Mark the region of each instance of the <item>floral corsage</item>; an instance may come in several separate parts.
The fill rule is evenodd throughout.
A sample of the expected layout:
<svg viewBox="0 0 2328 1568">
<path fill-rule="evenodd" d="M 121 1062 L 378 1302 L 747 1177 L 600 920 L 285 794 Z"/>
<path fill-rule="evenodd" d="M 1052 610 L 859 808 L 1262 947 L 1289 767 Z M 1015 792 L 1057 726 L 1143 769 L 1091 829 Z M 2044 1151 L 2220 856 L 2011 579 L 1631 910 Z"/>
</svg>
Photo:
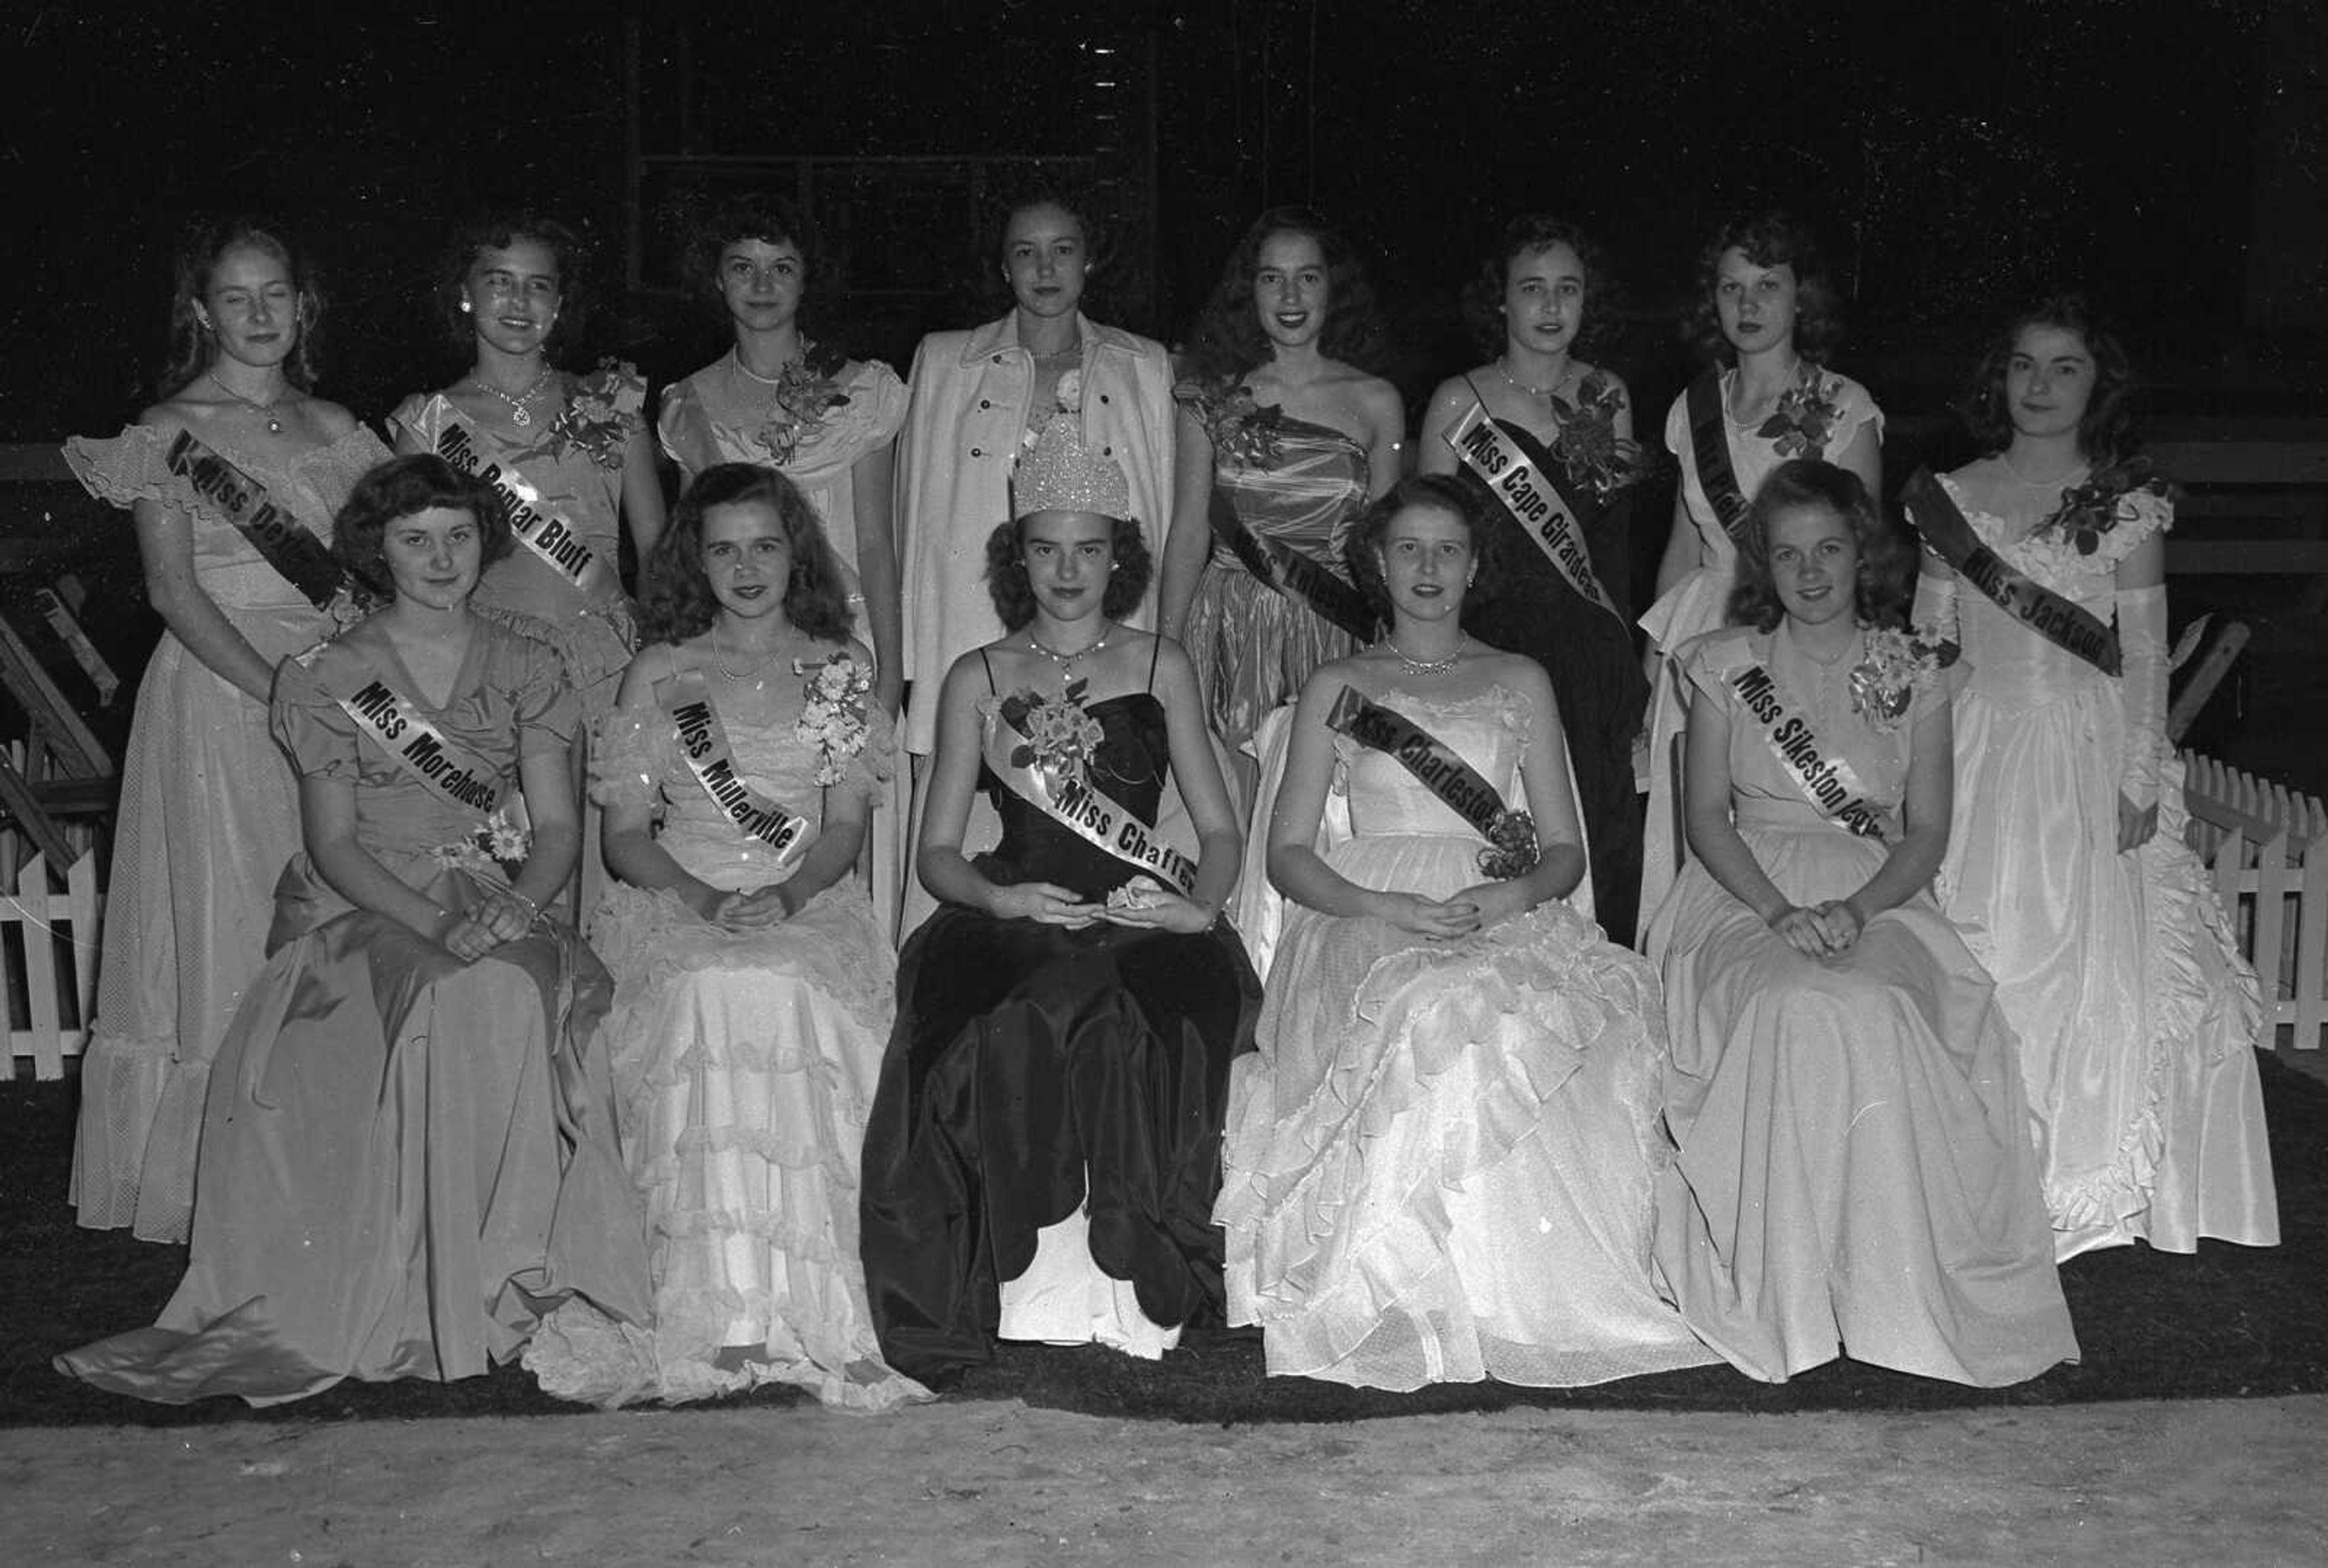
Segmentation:
<svg viewBox="0 0 2328 1568">
<path fill-rule="evenodd" d="M 1930 686 L 1959 656 L 1960 647 L 1932 634 L 1918 634 L 1889 626 L 1867 634 L 1865 657 L 1847 672 L 1853 711 L 1882 734 L 1896 733 L 1917 692 Z"/>
<path fill-rule="evenodd" d="M 1488 846 L 1478 852 L 1477 859 L 1481 873 L 1494 880 L 1514 879 L 1534 869 L 1541 856 L 1531 813 L 1507 809 L 1497 813 L 1488 829 Z"/>
<path fill-rule="evenodd" d="M 1023 737 L 1009 755 L 1013 767 L 1034 765 L 1066 777 L 1081 779 L 1105 732 L 1080 703 L 1088 681 L 1080 678 L 1069 681 L 1058 697 L 1042 697 L 1023 687 L 1000 699 L 1000 717 Z"/>
<path fill-rule="evenodd" d="M 2083 484 L 2063 489 L 2061 505 L 2032 531 L 2069 540 L 2080 556 L 2090 556 L 2098 549 L 2102 538 L 2134 515 L 2133 496 L 2147 494 L 2170 502 L 2174 499 L 2174 488 L 2146 456 L 2137 455 L 2095 471 Z"/>
<path fill-rule="evenodd" d="M 432 853 L 439 863 L 479 874 L 513 879 L 522 869 L 531 850 L 530 831 L 513 818 L 506 805 L 493 812 L 468 835 L 436 849 Z"/>
<path fill-rule="evenodd" d="M 868 718 L 873 681 L 872 671 L 846 651 L 837 651 L 815 663 L 794 660 L 793 672 L 805 677 L 803 709 L 795 726 L 794 737 L 803 745 L 815 748 L 820 757 L 814 781 L 822 787 L 840 783 L 849 763 L 864 751 L 869 737 Z"/>
<path fill-rule="evenodd" d="M 1104 901 L 1105 907 L 1112 910 L 1138 911 L 1155 906 L 1163 901 L 1166 890 L 1157 880 L 1145 875 L 1137 875 L 1109 891 Z"/>
<path fill-rule="evenodd" d="M 1571 482 L 1587 489 L 1602 500 L 1638 480 L 1644 473 L 1643 452 L 1638 443 L 1617 435 L 1616 418 L 1628 405 L 1621 383 L 1604 371 L 1595 370 L 1582 380 L 1573 404 L 1554 393 L 1548 398 L 1561 427 L 1550 447 L 1553 455 L 1562 464 Z"/>
<path fill-rule="evenodd" d="M 1239 382 L 1189 382 L 1176 389 L 1175 397 L 1190 409 L 1206 433 L 1217 456 L 1230 467 L 1244 469 L 1268 468 L 1279 455 L 1283 413 L 1281 406 L 1261 407 L 1250 387 Z"/>
<path fill-rule="evenodd" d="M 1797 384 L 1781 395 L 1772 412 L 1756 432 L 1759 437 L 1772 440 L 1779 457 L 1821 457 L 1839 419 L 1839 379 L 1821 375 L 1817 369 L 1807 361 L 1801 365 Z"/>
<path fill-rule="evenodd" d="M 645 382 L 634 365 L 608 358 L 595 371 L 577 380 L 566 408 L 550 430 L 546 442 L 554 456 L 578 450 L 600 467 L 611 470 L 621 467 L 626 444 L 639 426 L 644 406 Z"/>
<path fill-rule="evenodd" d="M 777 376 L 774 393 L 774 404 L 765 423 L 750 437 L 775 465 L 784 465 L 794 460 L 801 446 L 820 433 L 832 410 L 848 406 L 851 400 L 832 375 L 813 367 L 815 346 L 811 344 L 803 358 L 787 362 Z"/>
</svg>

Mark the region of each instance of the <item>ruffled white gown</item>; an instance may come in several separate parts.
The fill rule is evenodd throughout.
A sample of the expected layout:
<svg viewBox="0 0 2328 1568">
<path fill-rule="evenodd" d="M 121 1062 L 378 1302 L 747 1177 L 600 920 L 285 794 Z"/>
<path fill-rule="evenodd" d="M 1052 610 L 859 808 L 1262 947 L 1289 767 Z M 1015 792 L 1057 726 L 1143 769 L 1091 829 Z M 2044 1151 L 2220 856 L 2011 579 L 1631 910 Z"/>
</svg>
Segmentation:
<svg viewBox="0 0 2328 1568">
<path fill-rule="evenodd" d="M 1951 847 L 1938 884 L 1946 908 L 1997 982 L 1999 1000 L 2018 1035 L 2029 1104 L 2042 1132 L 2043 1185 L 2060 1257 L 2140 1240 L 2166 1251 L 2192 1252 L 2201 1236 L 2267 1246 L 2280 1239 L 2254 1047 L 2261 1020 L 2258 980 L 2235 945 L 2225 913 L 2188 843 L 2181 760 L 2162 749 L 2158 832 L 2142 850 L 2121 855 L 2116 842 L 2125 715 L 2118 681 L 2023 626 L 1966 584 L 1955 596 L 1969 680 L 1955 711 L 1957 775 Z M 2118 562 L 2171 521 L 2171 508 L 2145 498 L 2086 556 L 2066 540 L 2022 538 L 2037 514 L 2011 519 L 1964 508 L 1974 530 L 2009 564 L 2108 623 Z"/>
<path fill-rule="evenodd" d="M 883 1363 L 868 1311 L 858 1244 L 859 1169 L 866 1117 L 894 1012 L 889 944 L 876 932 L 866 888 L 849 875 L 776 926 L 736 932 L 709 925 L 670 893 L 611 883 L 596 911 L 592 940 L 616 978 L 606 1028 L 625 1163 L 646 1205 L 653 1287 L 652 1329 L 643 1333 L 577 1303 L 551 1316 L 527 1350 L 526 1364 L 549 1393 L 600 1404 L 703 1399 L 774 1381 L 803 1387 L 831 1407 L 878 1412 L 928 1394 Z M 719 888 L 759 887 L 783 876 L 766 845 L 733 826 L 688 769 L 667 717 L 619 709 L 605 720 L 592 760 L 593 793 L 602 805 L 656 803 L 664 812 L 660 842 L 685 869 Z M 724 721 L 740 777 L 791 811 L 821 817 L 816 752 L 793 737 L 796 706 L 768 726 Z M 879 798 L 895 757 L 888 723 L 876 710 L 869 743 L 834 788 Z"/>
<path fill-rule="evenodd" d="M 1671 1155 L 1657 1122 L 1666 1039 L 1654 972 L 1557 900 L 1457 943 L 1426 942 L 1375 919 L 1337 917 L 1290 905 L 1266 987 L 1258 1051 L 1235 1064 L 1216 1221 L 1226 1228 L 1229 1320 L 1262 1326 L 1269 1372 L 1399 1390 L 1486 1378 L 1530 1385 L 1580 1385 L 1714 1360 L 1650 1283 L 1652 1175 Z M 1479 881 L 1480 837 L 1390 757 L 1344 742 L 1329 816 L 1346 813 L 1352 834 L 1326 850 L 1328 864 L 1358 885 L 1441 897 Z M 1449 704 L 1394 693 L 1384 699 L 1449 744 L 1513 800 L 1532 713 L 1525 699 L 1502 687 Z"/>
</svg>

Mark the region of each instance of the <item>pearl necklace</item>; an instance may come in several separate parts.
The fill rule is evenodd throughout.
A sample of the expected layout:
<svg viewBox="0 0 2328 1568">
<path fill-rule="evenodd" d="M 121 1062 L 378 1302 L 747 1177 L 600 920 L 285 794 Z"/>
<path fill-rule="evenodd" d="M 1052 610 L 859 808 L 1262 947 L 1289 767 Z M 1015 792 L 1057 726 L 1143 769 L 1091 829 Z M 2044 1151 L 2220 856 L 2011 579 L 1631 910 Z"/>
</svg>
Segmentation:
<svg viewBox="0 0 2328 1568">
<path fill-rule="evenodd" d="M 1434 675 L 1450 671 L 1456 667 L 1468 650 L 1468 634 L 1460 641 L 1454 652 L 1445 658 L 1433 661 L 1416 660 L 1404 653 L 1393 640 L 1386 638 L 1381 645 L 1388 648 L 1399 659 L 1407 673 L 1418 676 Z"/>
<path fill-rule="evenodd" d="M 284 427 L 280 416 L 276 411 L 282 399 L 282 393 L 273 401 L 263 403 L 241 394 L 228 385 L 212 371 L 205 371 L 205 377 L 229 397 L 247 407 L 264 419 L 268 433 L 280 435 Z"/>
<path fill-rule="evenodd" d="M 1500 354 L 1495 363 L 1500 376 L 1513 388 L 1535 397 L 1549 400 L 1554 396 L 1560 386 L 1568 379 L 1565 373 L 1550 387 L 1541 388 L 1522 381 L 1512 375 L 1506 363 L 1506 356 Z"/>
<path fill-rule="evenodd" d="M 469 380 L 477 388 L 509 405 L 512 423 L 518 427 L 528 427 L 532 422 L 529 406 L 539 398 L 553 371 L 546 361 L 540 374 L 523 393 L 513 395 L 493 385 L 473 373 Z"/>
<path fill-rule="evenodd" d="M 803 339 L 799 355 L 788 360 L 776 376 L 766 376 L 754 371 L 743 362 L 739 352 L 731 347 L 728 357 L 732 368 L 752 381 L 769 388 L 781 388 L 784 383 L 786 373 L 795 366 L 805 368 L 818 347 L 813 342 Z"/>
<path fill-rule="evenodd" d="M 1064 673 L 1071 670 L 1075 663 L 1102 650 L 1106 646 L 1114 628 L 1112 624 L 1098 638 L 1082 649 L 1071 652 L 1062 652 L 1050 647 L 1039 640 L 1030 628 L 1026 634 L 1032 651 L 1051 660 L 1059 666 Z"/>
</svg>

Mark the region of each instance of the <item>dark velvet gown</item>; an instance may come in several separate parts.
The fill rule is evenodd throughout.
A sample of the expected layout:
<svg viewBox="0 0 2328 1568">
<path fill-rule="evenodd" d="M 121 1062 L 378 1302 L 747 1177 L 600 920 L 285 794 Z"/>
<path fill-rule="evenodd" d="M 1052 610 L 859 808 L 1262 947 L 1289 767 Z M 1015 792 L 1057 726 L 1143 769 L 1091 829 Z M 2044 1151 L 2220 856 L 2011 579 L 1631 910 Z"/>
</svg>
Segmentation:
<svg viewBox="0 0 2328 1568">
<path fill-rule="evenodd" d="M 1230 1062 L 1252 1047 L 1261 991 L 1236 936 L 1225 925 L 1193 936 L 1101 924 L 1076 931 L 948 904 L 915 932 L 900 955 L 897 1017 L 871 1113 L 863 1159 L 861 1248 L 870 1307 L 886 1358 L 917 1379 L 988 1361 L 1000 1319 L 1000 1286 L 1028 1270 L 1040 1229 L 1065 1219 L 1088 1199 L 1088 1250 L 1101 1272 L 1133 1285 L 1141 1311 L 1160 1326 L 1213 1318 L 1222 1304 L 1223 1235 L 1212 1222 Z M 1096 899 L 1133 876 L 1131 867 L 1073 835 L 982 771 L 1005 829 L 999 846 L 976 864 L 997 882 L 1048 881 Z M 1094 763 L 1095 783 L 1152 822 L 1170 755 L 1164 709 L 1153 695 L 1139 691 L 1087 705 L 1104 733 Z"/>
<path fill-rule="evenodd" d="M 1625 496 L 1576 517 L 1595 574 L 1623 623 L 1576 593 L 1482 482 L 1463 469 L 1491 522 L 1497 577 L 1492 595 L 1473 595 L 1462 617 L 1467 632 L 1497 648 L 1527 655 L 1544 666 L 1553 684 L 1576 777 L 1578 805 L 1588 837 L 1595 917 L 1615 941 L 1630 943 L 1637 925 L 1642 859 L 1642 815 L 1632 775 L 1632 745 L 1647 708 L 1648 689 L 1632 638 L 1628 532 L 1630 502 Z M 1508 420 L 1496 423 L 1544 472 L 1558 472 L 1559 463 L 1535 435 Z"/>
</svg>

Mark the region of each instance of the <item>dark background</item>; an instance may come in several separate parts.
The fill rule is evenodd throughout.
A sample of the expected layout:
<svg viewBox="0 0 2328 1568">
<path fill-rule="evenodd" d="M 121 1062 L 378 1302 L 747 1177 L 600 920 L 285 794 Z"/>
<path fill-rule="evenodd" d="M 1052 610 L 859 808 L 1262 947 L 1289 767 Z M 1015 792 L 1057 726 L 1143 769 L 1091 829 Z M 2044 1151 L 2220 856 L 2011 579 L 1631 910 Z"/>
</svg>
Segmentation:
<svg viewBox="0 0 2328 1568">
<path fill-rule="evenodd" d="M 794 188 L 798 165 L 683 163 L 679 155 L 934 159 L 830 167 L 815 177 L 815 209 L 840 242 L 850 297 L 824 299 L 821 332 L 903 366 L 918 332 L 999 313 L 973 296 L 983 261 L 973 197 L 1009 183 L 979 156 L 1082 157 L 1119 209 L 1112 318 L 1169 340 L 1181 335 L 1239 230 L 1265 202 L 1313 199 L 1360 241 L 1400 332 L 1398 376 L 1413 407 L 1437 377 L 1474 361 L 1454 300 L 1504 217 L 1531 208 L 1570 214 L 1602 239 L 1624 286 L 1622 330 L 1604 351 L 1657 408 L 1690 368 L 1675 327 L 1707 234 L 1732 212 L 1782 202 L 1816 221 L 1854 304 L 1852 338 L 1837 359 L 1898 416 L 1940 408 L 1995 320 L 2050 286 L 2082 286 L 2117 313 L 2152 381 L 2155 411 L 2305 413 L 2328 404 L 2328 192 L 2323 18 L 2310 0 L 1824 5 L 1804 0 L 1321 3 L 1211 0 L 1169 5 L 894 0 L 743 9 L 673 0 L 662 5 L 383 9 L 318 24 L 290 10 L 27 6 L 14 26 L 1 441 L 113 428 L 151 397 L 166 322 L 168 253 L 188 214 L 221 209 L 268 211 L 318 253 L 331 302 L 324 390 L 368 417 L 455 373 L 427 305 L 433 260 L 454 221 L 481 205 L 520 202 L 587 226 L 615 285 L 634 245 L 642 288 L 601 299 L 587 351 L 625 352 L 664 380 L 714 355 L 725 333 L 672 292 L 677 216 L 723 183 Z"/>
</svg>

